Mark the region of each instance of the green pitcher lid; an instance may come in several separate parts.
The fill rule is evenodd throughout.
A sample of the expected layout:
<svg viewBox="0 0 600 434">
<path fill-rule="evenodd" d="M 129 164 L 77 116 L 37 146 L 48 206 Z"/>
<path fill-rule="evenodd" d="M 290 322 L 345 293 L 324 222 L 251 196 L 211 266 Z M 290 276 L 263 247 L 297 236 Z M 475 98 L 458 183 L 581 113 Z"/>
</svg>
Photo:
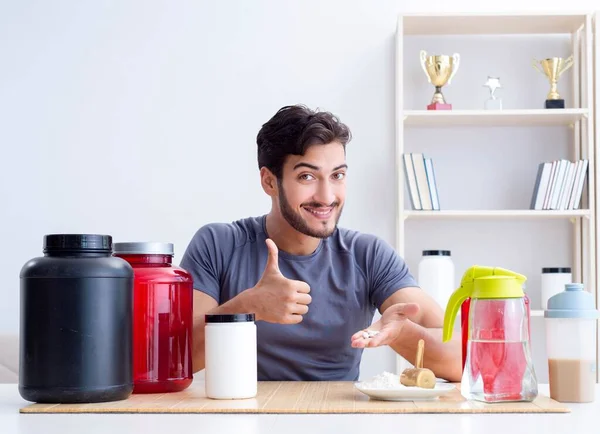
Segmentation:
<svg viewBox="0 0 600 434">
<path fill-rule="evenodd" d="M 521 282 L 516 278 L 512 276 L 495 275 L 491 276 L 485 276 L 476 278 L 473 283 L 473 290 L 470 298 L 479 299 L 490 299 L 513 298 L 522 298 L 524 295 Z"/>
</svg>

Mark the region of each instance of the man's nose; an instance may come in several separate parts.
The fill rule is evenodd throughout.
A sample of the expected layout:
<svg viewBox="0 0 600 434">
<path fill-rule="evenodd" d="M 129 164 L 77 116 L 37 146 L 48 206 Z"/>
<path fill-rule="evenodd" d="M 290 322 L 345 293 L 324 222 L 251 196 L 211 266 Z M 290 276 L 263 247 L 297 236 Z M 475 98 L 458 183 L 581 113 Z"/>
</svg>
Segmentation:
<svg viewBox="0 0 600 434">
<path fill-rule="evenodd" d="M 333 186 L 328 182 L 321 182 L 317 191 L 315 195 L 315 200 L 322 204 L 327 206 L 333 203 L 336 199 L 336 198 Z"/>
</svg>

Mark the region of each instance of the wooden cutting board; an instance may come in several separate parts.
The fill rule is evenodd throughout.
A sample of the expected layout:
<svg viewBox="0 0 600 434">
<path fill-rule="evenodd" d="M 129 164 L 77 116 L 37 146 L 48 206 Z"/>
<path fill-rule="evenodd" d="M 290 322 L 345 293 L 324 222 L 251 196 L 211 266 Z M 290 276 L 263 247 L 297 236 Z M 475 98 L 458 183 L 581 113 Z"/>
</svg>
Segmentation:
<svg viewBox="0 0 600 434">
<path fill-rule="evenodd" d="M 455 384 L 454 390 L 433 400 L 397 402 L 373 400 L 356 389 L 352 382 L 259 382 L 257 398 L 240 400 L 214 400 L 205 397 L 204 382 L 196 381 L 186 390 L 181 392 L 166 394 L 131 395 L 128 400 L 91 404 L 31 404 L 20 409 L 20 413 L 268 413 L 275 414 L 284 413 L 307 414 L 379 413 L 568 413 L 571 409 L 545 396 L 539 396 L 532 403 L 499 403 L 489 404 L 464 400 Z"/>
</svg>

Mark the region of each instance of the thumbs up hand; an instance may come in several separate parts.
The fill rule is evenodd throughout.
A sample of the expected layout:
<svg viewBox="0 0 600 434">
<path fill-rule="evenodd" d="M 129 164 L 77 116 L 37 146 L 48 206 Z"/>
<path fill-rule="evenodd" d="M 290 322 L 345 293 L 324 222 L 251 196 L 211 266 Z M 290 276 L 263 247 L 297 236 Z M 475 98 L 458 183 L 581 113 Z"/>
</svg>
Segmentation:
<svg viewBox="0 0 600 434">
<path fill-rule="evenodd" d="M 256 317 L 255 319 L 273 323 L 290 324 L 296 324 L 302 322 L 302 316 L 308 312 L 308 306 L 311 302 L 310 287 L 306 282 L 288 279 L 280 272 L 278 264 L 278 248 L 271 239 L 266 239 L 268 256 L 264 271 L 260 280 L 254 287 L 247 290 L 249 297 L 251 294 Z"/>
</svg>

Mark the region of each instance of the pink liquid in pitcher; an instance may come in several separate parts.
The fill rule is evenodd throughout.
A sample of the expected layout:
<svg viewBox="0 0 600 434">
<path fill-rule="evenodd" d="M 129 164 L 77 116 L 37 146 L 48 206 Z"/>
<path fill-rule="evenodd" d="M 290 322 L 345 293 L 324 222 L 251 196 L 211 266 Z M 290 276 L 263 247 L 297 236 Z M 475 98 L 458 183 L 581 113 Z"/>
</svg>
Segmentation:
<svg viewBox="0 0 600 434">
<path fill-rule="evenodd" d="M 489 402 L 504 401 L 530 401 L 537 395 L 537 382 L 531 363 L 529 335 L 521 332 L 522 325 L 517 316 L 513 318 L 505 308 L 504 301 L 488 301 L 484 304 L 478 304 L 476 313 L 477 323 L 476 335 L 467 340 L 463 332 L 463 359 L 467 368 L 464 373 L 463 378 L 469 391 L 471 398 Z M 529 325 L 529 304 L 527 299 L 526 305 L 527 325 Z M 465 326 L 464 318 L 461 326 Z M 465 327 L 463 331 L 469 329 Z"/>
<path fill-rule="evenodd" d="M 469 318 L 470 298 L 468 298 L 461 304 L 461 332 L 462 354 L 462 369 L 464 370 L 465 365 L 467 356 L 467 344 L 469 336 L 468 334 L 469 326 Z M 527 314 L 528 328 L 529 340 L 530 338 L 530 333 L 531 329 L 530 324 L 530 301 L 527 295 L 525 293 L 524 298 Z"/>
<path fill-rule="evenodd" d="M 481 380 L 483 386 L 483 395 L 486 400 L 496 400 L 517 401 L 522 399 L 522 382 L 527 366 L 526 355 L 525 357 L 527 342 L 476 341 L 471 341 L 468 346 L 471 355 L 470 366 L 470 376 L 473 384 Z"/>
</svg>

